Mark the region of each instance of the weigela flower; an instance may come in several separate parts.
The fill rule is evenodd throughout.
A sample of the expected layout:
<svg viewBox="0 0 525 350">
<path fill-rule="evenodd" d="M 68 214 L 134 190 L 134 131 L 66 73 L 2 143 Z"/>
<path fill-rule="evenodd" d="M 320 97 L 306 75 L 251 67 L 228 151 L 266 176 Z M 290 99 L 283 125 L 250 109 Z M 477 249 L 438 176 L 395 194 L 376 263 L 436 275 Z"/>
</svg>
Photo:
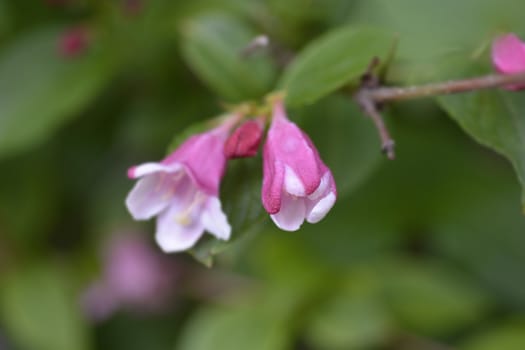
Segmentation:
<svg viewBox="0 0 525 350">
<path fill-rule="evenodd" d="M 263 175 L 262 198 L 264 207 L 278 227 L 284 230 L 293 231 L 299 229 L 305 219 L 310 223 L 319 222 L 328 212 L 334 204 L 336 199 L 336 189 L 332 173 L 320 158 L 318 152 L 309 137 L 293 123 L 287 119 L 282 101 L 277 101 L 273 108 L 273 119 L 267 137 L 263 152 Z"/>
<path fill-rule="evenodd" d="M 157 215 L 156 239 L 161 248 L 167 252 L 183 251 L 192 247 L 203 234 L 205 230 L 220 239 L 225 240 L 230 238 L 231 228 L 221 208 L 221 203 L 218 197 L 219 193 L 219 186 L 225 170 L 226 160 L 224 153 L 224 145 L 228 135 L 231 124 L 227 120 L 224 124 L 210 131 L 192 136 L 170 155 L 159 163 L 147 163 L 131 168 L 128 172 L 129 178 L 141 178 L 126 198 L 127 208 L 136 220 L 147 220 Z"/>
<path fill-rule="evenodd" d="M 121 308 L 130 308 L 143 312 L 162 310 L 170 301 L 175 288 L 178 272 L 178 266 L 165 256 L 155 250 L 140 236 L 133 233 L 125 232 L 114 236 L 104 245 L 103 268 L 100 278 L 89 286 L 83 294 L 81 299 L 85 314 L 93 321 L 101 321 L 107 319 L 116 311 Z"/>
<path fill-rule="evenodd" d="M 497 38 L 493 43 L 492 48 L 492 61 L 494 66 L 497 71 L 503 74 L 516 74 L 525 72 L 525 44 L 514 34 L 507 34 Z M 515 85 L 506 87 L 508 89 L 514 90 L 524 88 L 524 85 Z"/>
</svg>

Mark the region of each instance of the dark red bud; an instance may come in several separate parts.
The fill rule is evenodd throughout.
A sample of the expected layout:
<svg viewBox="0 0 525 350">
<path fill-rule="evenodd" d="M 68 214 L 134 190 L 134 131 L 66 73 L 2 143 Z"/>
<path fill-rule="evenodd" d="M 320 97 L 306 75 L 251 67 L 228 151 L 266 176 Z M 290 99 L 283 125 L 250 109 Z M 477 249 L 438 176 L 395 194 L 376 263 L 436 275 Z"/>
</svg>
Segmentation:
<svg viewBox="0 0 525 350">
<path fill-rule="evenodd" d="M 90 43 L 90 37 L 88 29 L 84 27 L 74 27 L 64 32 L 60 38 L 59 43 L 59 51 L 62 56 L 66 58 L 74 58 L 79 56 L 85 52 L 88 48 Z"/>
<path fill-rule="evenodd" d="M 225 156 L 230 159 L 252 157 L 256 155 L 263 135 L 263 126 L 261 120 L 249 120 L 240 125 L 230 136 L 225 143 L 224 152 Z"/>
</svg>

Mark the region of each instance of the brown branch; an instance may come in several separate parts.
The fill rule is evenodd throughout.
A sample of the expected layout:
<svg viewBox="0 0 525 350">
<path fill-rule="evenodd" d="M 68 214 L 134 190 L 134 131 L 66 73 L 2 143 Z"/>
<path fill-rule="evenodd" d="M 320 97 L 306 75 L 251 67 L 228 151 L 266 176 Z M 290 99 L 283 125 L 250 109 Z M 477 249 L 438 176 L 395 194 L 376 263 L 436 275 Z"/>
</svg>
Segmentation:
<svg viewBox="0 0 525 350">
<path fill-rule="evenodd" d="M 519 83 L 525 83 L 525 72 L 520 74 L 508 75 L 494 74 L 462 80 L 456 80 L 441 82 L 426 84 L 418 86 L 402 87 L 379 87 L 369 90 L 369 96 L 374 102 L 378 103 L 397 100 L 403 100 L 419 98 L 438 95 L 451 94 L 472 91 L 497 87 L 502 87 Z"/>
<path fill-rule="evenodd" d="M 394 147 L 395 143 L 391 137 L 380 113 L 379 108 L 383 103 L 391 101 L 413 99 L 439 95 L 459 93 L 491 88 L 512 86 L 518 84 L 525 84 L 525 72 L 512 75 L 492 74 L 484 76 L 460 80 L 455 80 L 405 87 L 384 87 L 380 86 L 379 77 L 373 72 L 379 66 L 379 60 L 375 57 L 371 62 L 367 70 L 361 77 L 361 86 L 354 96 L 356 101 L 366 115 L 372 119 L 379 134 L 382 145 L 382 150 L 391 161 L 395 158 Z"/>
</svg>

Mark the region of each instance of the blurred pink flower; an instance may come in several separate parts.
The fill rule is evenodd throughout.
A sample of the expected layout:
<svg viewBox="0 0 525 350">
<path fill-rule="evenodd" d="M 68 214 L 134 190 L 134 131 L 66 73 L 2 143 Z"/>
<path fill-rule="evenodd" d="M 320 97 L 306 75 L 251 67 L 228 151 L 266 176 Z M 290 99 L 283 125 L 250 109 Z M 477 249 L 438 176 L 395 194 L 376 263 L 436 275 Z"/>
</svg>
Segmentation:
<svg viewBox="0 0 525 350">
<path fill-rule="evenodd" d="M 128 174 L 129 178 L 141 178 L 126 198 L 126 204 L 129 211 L 136 220 L 147 220 L 157 215 L 156 241 L 165 252 L 174 252 L 181 251 L 191 248 L 203 234 L 205 230 L 220 239 L 225 240 L 230 238 L 231 228 L 222 210 L 219 198 L 219 186 L 225 170 L 226 160 L 224 153 L 224 145 L 231 127 L 236 119 L 232 118 L 227 119 L 222 125 L 210 131 L 192 136 L 170 155 L 159 163 L 146 163 L 129 169 Z"/>
<path fill-rule="evenodd" d="M 89 29 L 83 26 L 77 26 L 69 29 L 62 33 L 59 42 L 59 52 L 62 57 L 69 58 L 75 58 L 85 53 L 89 46 L 91 40 L 90 36 Z"/>
<path fill-rule="evenodd" d="M 497 71 L 503 74 L 516 74 L 525 72 L 525 44 L 514 34 L 510 33 L 499 37 L 494 40 L 492 47 L 492 61 L 494 66 Z M 525 87 L 524 85 L 514 85 L 505 87 L 508 89 L 513 90 L 521 89 Z"/>
<path fill-rule="evenodd" d="M 273 108 L 273 118 L 264 147 L 263 156 L 263 173 L 262 200 L 265 208 L 277 226 L 283 230 L 294 231 L 300 227 L 305 219 L 312 224 L 318 222 L 325 216 L 335 203 L 336 197 L 336 189 L 334 180 L 331 172 L 321 159 L 315 147 L 307 135 L 294 124 L 287 119 L 282 101 L 277 101 Z"/>
<path fill-rule="evenodd" d="M 101 278 L 92 284 L 85 292 L 82 297 L 82 303 L 86 314 L 93 320 L 104 320 L 117 310 L 124 307 L 146 311 L 152 311 L 161 308 L 169 302 L 174 290 L 177 273 L 176 266 L 166 257 L 159 254 L 146 243 L 140 236 L 128 233 L 113 237 L 106 245 L 103 258 L 103 272 Z"/>
</svg>

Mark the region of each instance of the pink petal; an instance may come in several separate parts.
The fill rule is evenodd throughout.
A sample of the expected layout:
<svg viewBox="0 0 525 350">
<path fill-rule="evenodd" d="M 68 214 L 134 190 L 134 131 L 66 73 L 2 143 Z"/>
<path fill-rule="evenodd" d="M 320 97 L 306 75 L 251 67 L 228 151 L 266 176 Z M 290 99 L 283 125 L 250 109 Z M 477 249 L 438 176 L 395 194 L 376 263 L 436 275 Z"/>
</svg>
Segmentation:
<svg viewBox="0 0 525 350">
<path fill-rule="evenodd" d="M 274 222 L 280 229 L 288 231 L 295 231 L 299 229 L 303 222 L 305 217 L 306 209 L 304 199 L 291 196 L 285 194 L 282 198 L 282 203 L 280 211 L 277 213 L 270 216 Z"/>
<path fill-rule="evenodd" d="M 220 200 L 216 197 L 209 197 L 205 205 L 201 218 L 202 222 L 204 226 L 205 230 L 209 232 L 218 238 L 224 240 L 228 240 L 230 236 L 231 232 L 231 227 L 228 222 L 226 215 L 222 212 Z"/>
<path fill-rule="evenodd" d="M 492 46 L 492 59 L 494 65 L 499 72 L 506 74 L 511 74 L 525 71 L 525 47 L 523 42 L 514 34 L 507 34 L 496 39 Z"/>
<path fill-rule="evenodd" d="M 275 160 L 274 154 L 270 150 L 270 146 L 266 142 L 263 152 L 263 181 L 261 193 L 262 201 L 265 210 L 270 214 L 276 214 L 281 209 L 282 189 L 285 174 L 284 165 L 280 162 Z"/>
<path fill-rule="evenodd" d="M 180 176 L 179 173 L 172 174 L 170 173 L 158 172 L 146 176 L 138 181 L 126 198 L 126 205 L 133 218 L 137 220 L 146 220 L 158 214 L 168 206 L 172 199 L 180 181 L 177 177 Z"/>
<path fill-rule="evenodd" d="M 218 196 L 219 185 L 224 173 L 226 165 L 226 158 L 224 154 L 224 146 L 227 136 L 227 130 L 221 126 L 208 132 L 195 135 L 186 140 L 178 149 L 161 162 L 164 166 L 170 166 L 178 163 L 183 164 L 186 168 L 188 173 L 202 191 L 210 195 Z"/>
</svg>

